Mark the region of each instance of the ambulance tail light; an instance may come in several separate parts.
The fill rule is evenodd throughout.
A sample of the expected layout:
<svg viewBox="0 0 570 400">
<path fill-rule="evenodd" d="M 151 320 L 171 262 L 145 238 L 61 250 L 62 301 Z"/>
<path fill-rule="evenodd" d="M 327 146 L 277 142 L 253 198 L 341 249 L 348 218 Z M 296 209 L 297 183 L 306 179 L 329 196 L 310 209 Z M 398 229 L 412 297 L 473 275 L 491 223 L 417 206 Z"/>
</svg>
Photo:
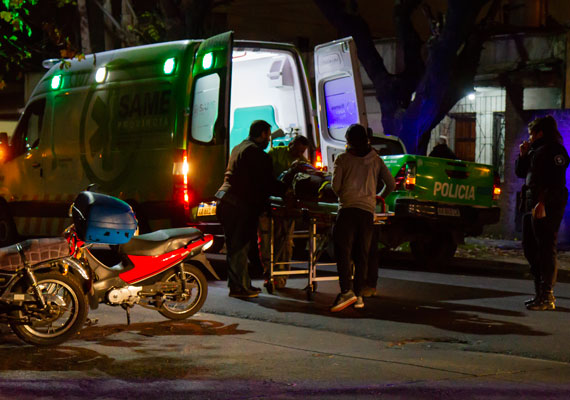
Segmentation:
<svg viewBox="0 0 570 400">
<path fill-rule="evenodd" d="M 320 149 L 317 149 L 315 153 L 315 160 L 314 164 L 315 168 L 319 169 L 320 170 L 326 170 L 326 167 L 325 169 L 323 168 L 322 155 Z"/>
<path fill-rule="evenodd" d="M 188 186 L 188 181 L 189 167 L 187 151 L 185 150 L 181 150 L 174 163 L 173 170 L 173 175 L 174 189 L 173 187 L 174 198 L 177 203 L 183 205 L 185 210 L 189 210 L 190 207 L 191 197 Z"/>
<path fill-rule="evenodd" d="M 498 201 L 500 198 L 501 191 L 500 182 L 500 176 L 497 174 L 495 174 L 493 188 L 493 201 Z"/>
</svg>

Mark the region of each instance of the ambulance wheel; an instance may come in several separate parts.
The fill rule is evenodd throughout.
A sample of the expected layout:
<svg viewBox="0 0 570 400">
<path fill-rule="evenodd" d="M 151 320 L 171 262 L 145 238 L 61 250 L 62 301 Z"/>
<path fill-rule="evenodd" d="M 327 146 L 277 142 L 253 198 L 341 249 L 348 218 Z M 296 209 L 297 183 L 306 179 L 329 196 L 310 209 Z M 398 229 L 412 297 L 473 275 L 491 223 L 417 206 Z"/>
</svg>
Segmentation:
<svg viewBox="0 0 570 400">
<path fill-rule="evenodd" d="M 12 244 L 16 242 L 18 237 L 16 227 L 12 218 L 10 214 L 6 204 L 0 204 L 0 247 L 4 247 Z"/>
<path fill-rule="evenodd" d="M 423 237 L 410 242 L 411 251 L 415 259 L 420 263 L 430 268 L 434 268 L 436 269 L 445 265 L 453 258 L 457 248 L 457 244 L 455 242 L 450 232 L 434 234 L 430 238 Z"/>
</svg>

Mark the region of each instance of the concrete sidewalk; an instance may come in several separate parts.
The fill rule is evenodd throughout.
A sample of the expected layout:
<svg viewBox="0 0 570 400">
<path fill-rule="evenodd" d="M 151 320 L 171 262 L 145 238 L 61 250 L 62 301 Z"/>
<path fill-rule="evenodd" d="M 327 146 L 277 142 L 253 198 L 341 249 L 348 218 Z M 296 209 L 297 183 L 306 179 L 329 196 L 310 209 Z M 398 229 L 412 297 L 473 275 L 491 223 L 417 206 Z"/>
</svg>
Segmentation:
<svg viewBox="0 0 570 400">
<path fill-rule="evenodd" d="M 2 357 L 4 365 L 0 374 L 0 399 L 28 399 L 40 397 L 44 399 L 127 398 L 148 399 L 152 398 L 263 399 L 295 399 L 304 398 L 327 399 L 391 399 L 475 398 L 516 399 L 567 399 L 570 395 L 570 380 L 570 364 L 488 353 L 478 353 L 425 343 L 391 343 L 305 328 L 203 313 L 188 321 L 164 321 L 155 313 L 137 312 L 131 328 L 119 330 L 115 324 L 125 323 L 122 310 L 106 308 L 104 314 L 97 310 L 92 316 L 99 314 L 104 320 L 98 328 L 86 328 L 80 338 L 60 348 L 60 356 L 29 368 L 17 368 L 18 362 Z M 61 354 L 77 352 L 76 364 L 61 371 Z M 154 322 L 163 326 L 163 333 L 150 336 L 144 330 Z M 23 348 L 18 351 L 24 360 L 30 348 Z M 81 348 L 88 348 L 88 356 L 81 358 Z M 188 329 L 195 332 L 191 335 L 182 335 Z M 95 340 L 94 334 L 101 339 L 108 335 L 106 340 Z M 105 332 L 105 326 L 114 333 Z"/>
</svg>

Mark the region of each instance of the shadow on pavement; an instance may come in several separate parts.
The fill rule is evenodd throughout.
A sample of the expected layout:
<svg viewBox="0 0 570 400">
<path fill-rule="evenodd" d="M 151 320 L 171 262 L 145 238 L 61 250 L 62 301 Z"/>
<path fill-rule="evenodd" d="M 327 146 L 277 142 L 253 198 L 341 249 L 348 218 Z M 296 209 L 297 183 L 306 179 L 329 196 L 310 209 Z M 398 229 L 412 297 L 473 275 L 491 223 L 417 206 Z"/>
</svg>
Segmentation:
<svg viewBox="0 0 570 400">
<path fill-rule="evenodd" d="M 453 257 L 447 265 L 441 265 L 436 268 L 429 269 L 416 261 L 412 254 L 407 252 L 387 251 L 381 255 L 381 264 L 380 268 L 386 267 L 405 270 L 431 272 L 445 273 L 453 275 L 464 275 L 475 276 L 496 277 L 526 280 L 532 280 L 528 265 L 519 263 L 485 259 Z M 570 270 L 558 270 L 558 282 L 565 283 L 570 283 Z"/>
<path fill-rule="evenodd" d="M 501 316 L 512 318 L 528 316 L 525 312 L 502 309 L 492 303 L 496 299 L 522 295 L 526 293 L 423 282 L 416 282 L 386 278 L 382 278 L 381 297 L 365 298 L 365 309 L 359 310 L 350 307 L 338 313 L 330 313 L 329 308 L 337 294 L 316 292 L 314 302 L 299 301 L 306 298 L 304 290 L 287 288 L 276 292 L 276 296 L 262 296 L 252 301 L 263 307 L 270 308 L 280 312 L 302 313 L 352 319 L 365 318 L 431 326 L 445 330 L 478 335 L 507 335 L 514 334 L 528 336 L 547 336 L 549 333 L 536 330 L 528 326 L 508 320 L 502 320 Z M 490 305 L 474 305 L 465 303 L 483 299 L 489 299 Z"/>
</svg>

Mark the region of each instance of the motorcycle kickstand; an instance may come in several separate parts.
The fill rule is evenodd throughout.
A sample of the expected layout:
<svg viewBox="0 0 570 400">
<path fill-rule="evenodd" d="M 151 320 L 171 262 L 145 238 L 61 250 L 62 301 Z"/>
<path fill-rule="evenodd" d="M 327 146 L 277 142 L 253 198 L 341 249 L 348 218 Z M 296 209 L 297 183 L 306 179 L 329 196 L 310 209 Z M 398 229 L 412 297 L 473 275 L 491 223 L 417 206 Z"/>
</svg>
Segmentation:
<svg viewBox="0 0 570 400">
<path fill-rule="evenodd" d="M 125 308 L 127 319 L 127 325 L 130 325 L 130 319 L 131 321 L 130 314 L 130 309 L 134 306 L 127 304 L 122 304 L 121 306 L 124 310 Z"/>
</svg>

